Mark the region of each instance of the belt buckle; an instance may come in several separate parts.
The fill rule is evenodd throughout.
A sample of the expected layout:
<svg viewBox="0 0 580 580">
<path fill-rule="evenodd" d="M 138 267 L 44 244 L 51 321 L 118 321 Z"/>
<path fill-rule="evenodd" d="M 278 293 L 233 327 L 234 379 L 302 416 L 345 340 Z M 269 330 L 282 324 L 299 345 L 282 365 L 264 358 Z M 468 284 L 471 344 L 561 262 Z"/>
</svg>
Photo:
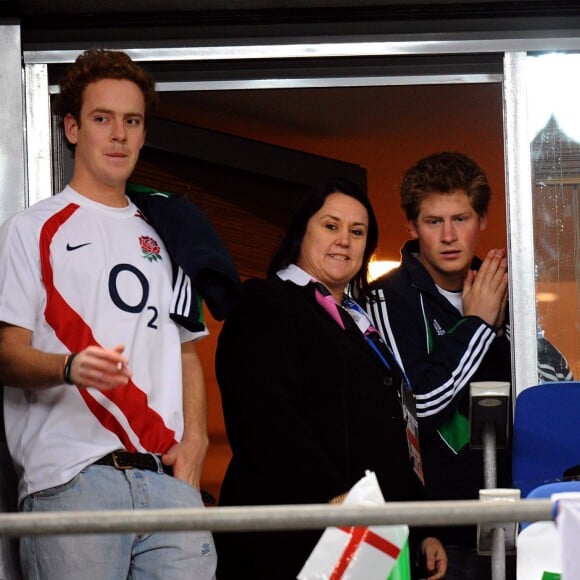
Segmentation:
<svg viewBox="0 0 580 580">
<path fill-rule="evenodd" d="M 115 451 L 114 450 L 111 454 L 113 462 L 114 467 L 119 470 L 128 470 L 134 468 L 130 465 L 121 465 L 118 460 L 117 453 L 119 452 Z"/>
</svg>

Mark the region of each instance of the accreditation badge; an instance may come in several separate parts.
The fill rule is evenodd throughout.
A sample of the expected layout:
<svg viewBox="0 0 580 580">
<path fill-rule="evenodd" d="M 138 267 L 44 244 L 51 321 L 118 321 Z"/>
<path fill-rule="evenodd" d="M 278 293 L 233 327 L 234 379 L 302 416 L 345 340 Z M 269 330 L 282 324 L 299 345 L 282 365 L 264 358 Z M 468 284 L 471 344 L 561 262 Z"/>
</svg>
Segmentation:
<svg viewBox="0 0 580 580">
<path fill-rule="evenodd" d="M 410 460 L 414 471 L 421 482 L 425 485 L 420 447 L 419 438 L 419 431 L 416 410 L 415 398 L 407 381 L 403 379 L 401 385 L 401 396 L 403 417 L 406 427 L 406 435 Z"/>
</svg>

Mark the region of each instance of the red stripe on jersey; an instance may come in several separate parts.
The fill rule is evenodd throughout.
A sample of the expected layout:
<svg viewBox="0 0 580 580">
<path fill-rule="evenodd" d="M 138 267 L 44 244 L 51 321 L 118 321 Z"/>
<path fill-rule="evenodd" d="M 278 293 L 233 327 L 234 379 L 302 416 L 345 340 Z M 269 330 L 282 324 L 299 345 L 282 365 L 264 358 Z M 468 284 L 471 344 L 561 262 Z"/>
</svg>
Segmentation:
<svg viewBox="0 0 580 580">
<path fill-rule="evenodd" d="M 55 287 L 50 254 L 51 243 L 57 231 L 74 213 L 80 207 L 76 204 L 71 203 L 47 220 L 41 231 L 39 245 L 42 278 L 47 294 L 47 305 L 45 311 L 45 318 L 63 344 L 72 352 L 78 352 L 91 345 L 100 346 L 94 337 L 91 329 L 77 312 L 72 309 Z M 128 385 L 100 392 L 121 409 L 133 431 L 138 435 L 141 444 L 147 451 L 155 453 L 165 453 L 175 442 L 175 432 L 166 426 L 161 416 L 148 406 L 147 396 L 130 380 Z M 80 394 L 90 410 L 104 427 L 118 436 L 127 450 L 134 451 L 135 447 L 126 431 L 112 413 L 104 407 L 85 389 L 79 389 Z"/>
<path fill-rule="evenodd" d="M 135 446 L 128 436 L 126 432 L 113 414 L 111 413 L 98 402 L 87 389 L 77 387 L 80 394 L 89 409 L 104 427 L 113 433 L 118 436 L 124 448 L 128 451 L 133 452 L 137 451 Z"/>
</svg>

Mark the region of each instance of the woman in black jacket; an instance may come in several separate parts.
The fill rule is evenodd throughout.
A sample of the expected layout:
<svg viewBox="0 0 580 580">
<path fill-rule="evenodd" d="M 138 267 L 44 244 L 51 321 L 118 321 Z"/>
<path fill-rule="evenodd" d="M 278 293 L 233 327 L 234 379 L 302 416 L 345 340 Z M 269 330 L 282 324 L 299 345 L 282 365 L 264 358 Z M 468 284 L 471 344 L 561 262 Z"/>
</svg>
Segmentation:
<svg viewBox="0 0 580 580">
<path fill-rule="evenodd" d="M 369 470 L 375 471 L 385 500 L 411 500 L 421 498 L 422 487 L 410 460 L 400 397 L 403 377 L 394 359 L 351 296 L 366 289 L 368 261 L 376 248 L 378 234 L 377 222 L 368 198 L 350 183 L 336 182 L 319 185 L 304 198 L 272 263 L 266 280 L 250 280 L 244 283 L 241 302 L 235 312 L 227 320 L 219 339 L 216 361 L 217 377 L 221 391 L 226 427 L 233 455 L 224 480 L 219 504 L 223 505 L 297 504 L 330 502 L 344 494 Z M 218 580 L 246 577 L 256 580 L 296 578 L 322 532 L 298 532 L 218 533 Z M 438 540 L 431 538 L 421 543 L 434 563 L 431 578 L 443 578 L 446 557 Z"/>
</svg>

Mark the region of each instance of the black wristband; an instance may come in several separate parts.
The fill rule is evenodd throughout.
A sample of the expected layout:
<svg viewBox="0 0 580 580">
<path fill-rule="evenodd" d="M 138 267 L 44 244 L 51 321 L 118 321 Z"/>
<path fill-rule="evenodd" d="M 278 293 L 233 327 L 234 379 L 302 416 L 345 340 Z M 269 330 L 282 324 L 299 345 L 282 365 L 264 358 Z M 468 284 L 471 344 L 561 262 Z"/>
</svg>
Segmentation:
<svg viewBox="0 0 580 580">
<path fill-rule="evenodd" d="M 64 368 L 63 370 L 64 380 L 68 385 L 72 385 L 75 383 L 71 379 L 71 374 L 72 364 L 74 360 L 78 353 L 72 353 L 66 357 Z"/>
</svg>

